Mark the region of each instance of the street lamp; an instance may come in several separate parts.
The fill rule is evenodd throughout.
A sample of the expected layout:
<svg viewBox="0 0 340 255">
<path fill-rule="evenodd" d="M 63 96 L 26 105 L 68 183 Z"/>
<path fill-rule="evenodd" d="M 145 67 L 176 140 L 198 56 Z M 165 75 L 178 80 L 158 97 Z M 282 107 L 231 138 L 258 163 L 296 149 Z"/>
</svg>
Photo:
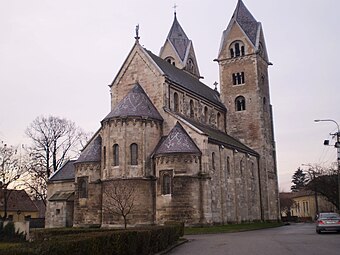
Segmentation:
<svg viewBox="0 0 340 255">
<path fill-rule="evenodd" d="M 335 120 L 329 119 L 316 119 L 318 120 L 314 120 L 314 122 L 332 122 L 336 124 L 337 126 L 337 132 L 334 134 L 331 135 L 336 135 L 336 142 L 334 146 L 336 149 L 337 147 L 337 164 L 338 182 L 338 210 L 340 213 L 340 130 L 339 125 Z"/>
</svg>

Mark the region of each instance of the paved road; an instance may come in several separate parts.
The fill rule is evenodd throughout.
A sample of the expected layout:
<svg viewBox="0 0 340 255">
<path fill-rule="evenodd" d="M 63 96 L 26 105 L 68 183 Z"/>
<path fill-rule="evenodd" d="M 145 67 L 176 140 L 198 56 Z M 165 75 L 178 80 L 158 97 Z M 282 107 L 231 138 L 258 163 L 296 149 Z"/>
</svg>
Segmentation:
<svg viewBox="0 0 340 255">
<path fill-rule="evenodd" d="M 316 234 L 314 224 L 305 224 L 301 223 L 277 228 L 236 233 L 184 236 L 190 241 L 167 253 L 171 255 L 255 255 L 340 255 L 340 234 L 336 233 L 325 233 L 320 235 Z"/>
</svg>

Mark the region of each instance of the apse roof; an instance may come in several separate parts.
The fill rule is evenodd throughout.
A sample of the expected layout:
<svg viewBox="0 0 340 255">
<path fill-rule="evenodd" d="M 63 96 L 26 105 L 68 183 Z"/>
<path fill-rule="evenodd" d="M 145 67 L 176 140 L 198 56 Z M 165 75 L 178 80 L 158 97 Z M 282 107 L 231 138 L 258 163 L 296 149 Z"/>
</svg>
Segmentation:
<svg viewBox="0 0 340 255">
<path fill-rule="evenodd" d="M 187 49 L 188 46 L 190 41 L 189 39 L 182 28 L 177 19 L 176 14 L 175 15 L 174 21 L 168 35 L 167 39 L 169 39 L 172 44 L 177 52 L 182 61 L 184 60 Z"/>
<path fill-rule="evenodd" d="M 151 101 L 141 86 L 137 83 L 131 90 L 116 106 L 104 119 L 104 120 L 113 118 L 117 117 L 128 116 L 132 116 L 147 117 L 158 120 L 163 120 L 160 114 Z"/>
<path fill-rule="evenodd" d="M 160 154 L 183 153 L 198 154 L 202 154 L 201 153 L 199 149 L 181 125 L 177 122 L 173 129 L 170 132 L 161 142 L 159 146 L 157 148 L 155 152 L 155 155 Z"/>
<path fill-rule="evenodd" d="M 74 180 L 75 176 L 75 170 L 74 166 L 75 160 L 69 160 L 60 168 L 49 178 L 49 181 L 53 181 L 70 180 Z"/>
<path fill-rule="evenodd" d="M 259 24 L 249 11 L 244 4 L 242 0 L 239 0 L 233 15 L 232 18 L 236 20 L 253 44 L 254 45 L 256 45 L 256 42 L 257 32 Z"/>
<path fill-rule="evenodd" d="M 75 163 L 92 162 L 97 162 L 101 161 L 101 150 L 102 140 L 100 136 L 98 134 L 98 136 L 88 143 L 86 147 L 84 148 L 79 157 Z"/>
<path fill-rule="evenodd" d="M 155 55 L 150 51 L 146 49 L 146 51 L 150 56 L 153 60 L 164 73 L 168 79 L 197 95 L 198 95 L 221 107 L 225 109 L 224 105 L 221 101 L 218 92 L 217 92 L 198 80 L 191 75 L 184 71 L 170 64 L 166 61 L 159 57 Z"/>
</svg>

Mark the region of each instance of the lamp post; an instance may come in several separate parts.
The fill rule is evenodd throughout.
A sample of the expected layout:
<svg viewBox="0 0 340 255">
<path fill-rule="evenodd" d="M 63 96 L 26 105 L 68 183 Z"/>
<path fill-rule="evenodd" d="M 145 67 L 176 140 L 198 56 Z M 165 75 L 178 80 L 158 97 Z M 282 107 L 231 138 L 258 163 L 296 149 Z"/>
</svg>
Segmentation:
<svg viewBox="0 0 340 255">
<path fill-rule="evenodd" d="M 318 122 L 332 122 L 336 124 L 337 126 L 337 132 L 334 134 L 331 135 L 336 135 L 336 139 L 335 148 L 337 148 L 337 168 L 338 186 L 338 210 L 340 213 L 340 130 L 339 125 L 335 120 L 329 119 L 318 119 L 313 121 Z"/>
</svg>

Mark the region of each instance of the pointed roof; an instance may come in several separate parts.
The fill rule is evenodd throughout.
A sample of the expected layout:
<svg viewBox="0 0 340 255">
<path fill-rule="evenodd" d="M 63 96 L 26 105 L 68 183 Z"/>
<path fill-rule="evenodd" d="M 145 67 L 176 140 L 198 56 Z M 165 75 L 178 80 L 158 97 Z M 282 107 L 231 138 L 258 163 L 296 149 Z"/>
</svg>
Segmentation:
<svg viewBox="0 0 340 255">
<path fill-rule="evenodd" d="M 158 120 L 163 120 L 160 114 L 151 101 L 141 86 L 137 82 L 134 87 L 130 91 L 116 106 L 104 119 L 105 120 L 113 118 L 125 116 L 130 117 L 134 116 L 143 117 L 147 117 Z"/>
<path fill-rule="evenodd" d="M 177 52 L 182 61 L 184 61 L 186 54 L 187 49 L 190 42 L 189 38 L 187 36 L 178 21 L 175 12 L 173 23 L 168 35 L 167 38 L 172 44 Z"/>
<path fill-rule="evenodd" d="M 201 153 L 199 149 L 191 138 L 178 121 L 173 129 L 172 129 L 167 137 L 161 141 L 161 143 L 158 147 L 155 152 L 155 155 L 160 154 L 182 153 L 198 154 L 202 154 Z"/>
<path fill-rule="evenodd" d="M 100 136 L 98 135 L 96 138 L 91 140 L 86 146 L 81 153 L 79 157 L 75 163 L 93 162 L 97 162 L 101 161 L 101 152 L 102 140 Z"/>
<path fill-rule="evenodd" d="M 69 160 L 52 175 L 49 179 L 49 181 L 61 181 L 70 180 L 74 180 L 75 176 L 75 171 L 74 164 L 75 160 Z"/>
<path fill-rule="evenodd" d="M 257 29 L 258 31 L 259 22 L 257 22 L 245 5 L 242 0 L 239 0 L 237 4 L 236 8 L 232 17 L 232 21 L 234 19 L 241 27 L 248 37 L 253 44 L 254 45 L 256 45 Z"/>
</svg>

